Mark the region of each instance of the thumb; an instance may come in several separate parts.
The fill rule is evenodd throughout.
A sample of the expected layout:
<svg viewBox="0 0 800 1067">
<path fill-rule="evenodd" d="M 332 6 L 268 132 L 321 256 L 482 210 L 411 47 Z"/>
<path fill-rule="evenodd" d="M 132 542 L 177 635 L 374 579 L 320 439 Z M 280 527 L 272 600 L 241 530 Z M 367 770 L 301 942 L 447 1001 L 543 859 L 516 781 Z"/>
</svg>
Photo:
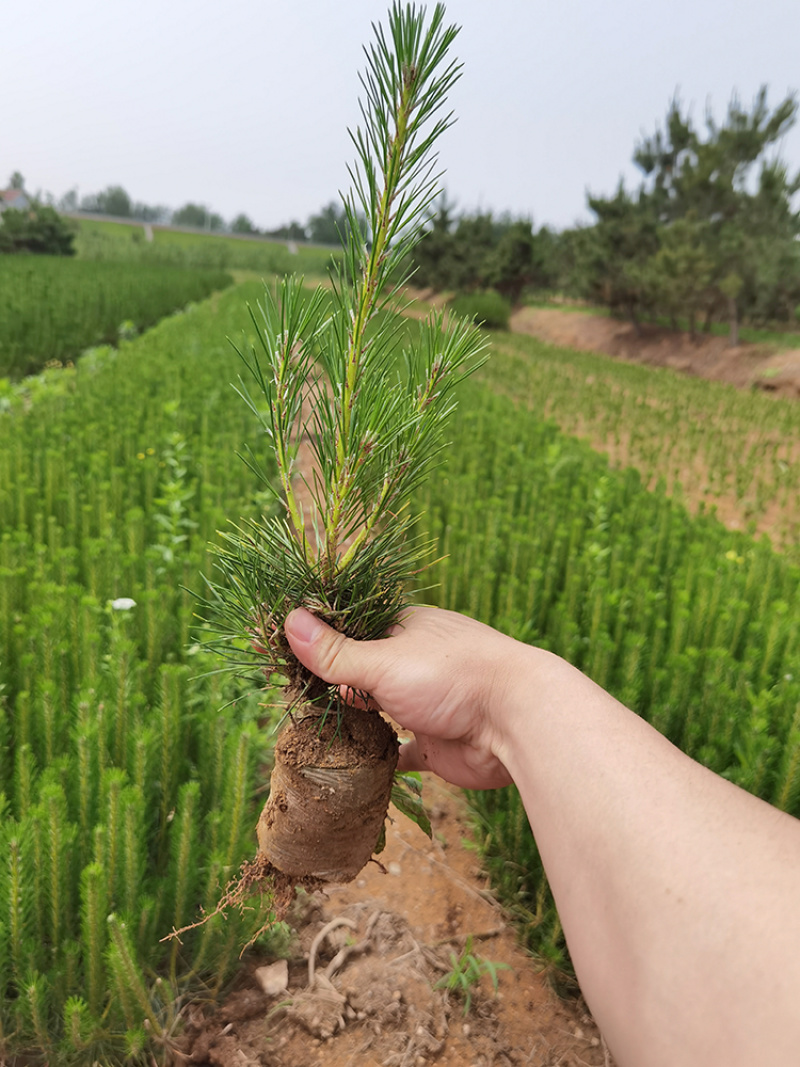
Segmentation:
<svg viewBox="0 0 800 1067">
<path fill-rule="evenodd" d="M 292 650 L 304 666 L 328 683 L 345 686 L 364 692 L 372 691 L 377 680 L 377 663 L 385 654 L 385 648 L 378 658 L 372 642 L 356 641 L 338 632 L 304 608 L 296 608 L 285 619 L 284 630 Z"/>
</svg>

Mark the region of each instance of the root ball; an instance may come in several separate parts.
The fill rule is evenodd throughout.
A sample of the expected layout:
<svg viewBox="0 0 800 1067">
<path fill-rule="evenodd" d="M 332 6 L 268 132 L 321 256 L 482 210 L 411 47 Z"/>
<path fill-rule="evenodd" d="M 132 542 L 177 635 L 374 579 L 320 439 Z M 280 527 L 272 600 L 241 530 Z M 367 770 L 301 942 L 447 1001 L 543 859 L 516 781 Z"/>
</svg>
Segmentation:
<svg viewBox="0 0 800 1067">
<path fill-rule="evenodd" d="M 397 735 L 378 712 L 347 708 L 322 715 L 309 709 L 294 718 L 283 730 L 277 742 L 269 797 L 258 822 L 259 851 L 272 867 L 293 879 L 315 879 L 325 883 L 341 883 L 353 880 L 373 855 L 387 811 L 399 749 Z"/>
</svg>

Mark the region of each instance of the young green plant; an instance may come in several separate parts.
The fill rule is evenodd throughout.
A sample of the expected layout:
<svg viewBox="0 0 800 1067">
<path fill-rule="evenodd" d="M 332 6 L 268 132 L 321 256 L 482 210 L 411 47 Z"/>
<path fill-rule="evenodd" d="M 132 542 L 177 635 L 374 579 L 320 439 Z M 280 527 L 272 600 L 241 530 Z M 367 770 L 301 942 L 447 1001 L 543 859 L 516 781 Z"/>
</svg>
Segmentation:
<svg viewBox="0 0 800 1067">
<path fill-rule="evenodd" d="M 444 107 L 448 92 L 460 74 L 460 65 L 448 56 L 458 28 L 445 25 L 443 5 L 436 6 L 429 20 L 424 10 L 395 4 L 366 52 L 360 125 L 351 135 L 358 156 L 345 206 L 344 256 L 330 290 L 307 291 L 297 278 L 286 278 L 252 318 L 258 332 L 258 349 L 239 352 L 248 371 L 237 387 L 262 429 L 276 477 L 264 476 L 278 503 L 274 514 L 233 528 L 218 553 L 222 580 L 212 584 L 208 607 L 216 616 L 227 655 L 285 679 L 291 715 L 277 742 L 270 797 L 259 821 L 256 873 L 305 885 L 352 880 L 377 848 L 392 791 L 398 748 L 395 732 L 378 712 L 354 706 L 297 662 L 284 636 L 283 623 L 291 609 L 303 605 L 342 632 L 356 639 L 381 639 L 401 618 L 410 579 L 422 568 L 429 547 L 415 532 L 409 500 L 441 456 L 443 424 L 454 407 L 454 387 L 481 361 L 484 342 L 470 324 L 434 313 L 408 341 L 407 322 L 389 308 L 393 292 L 408 279 L 404 267 L 439 190 L 435 144 L 452 122 Z M 244 458 L 257 473 L 265 468 L 254 449 Z M 299 452 L 304 442 L 313 462 L 301 464 Z M 413 814 L 418 809 L 412 794 L 406 807 Z"/>
<path fill-rule="evenodd" d="M 480 986 L 484 976 L 489 975 L 495 996 L 498 990 L 498 971 L 510 969 L 508 964 L 494 962 L 473 951 L 473 938 L 470 934 L 466 940 L 464 948 L 460 955 L 450 951 L 451 969 L 436 982 L 433 988 L 445 990 L 447 995 L 453 993 L 464 1001 L 463 1015 L 468 1016 L 471 1007 L 473 996 Z"/>
</svg>

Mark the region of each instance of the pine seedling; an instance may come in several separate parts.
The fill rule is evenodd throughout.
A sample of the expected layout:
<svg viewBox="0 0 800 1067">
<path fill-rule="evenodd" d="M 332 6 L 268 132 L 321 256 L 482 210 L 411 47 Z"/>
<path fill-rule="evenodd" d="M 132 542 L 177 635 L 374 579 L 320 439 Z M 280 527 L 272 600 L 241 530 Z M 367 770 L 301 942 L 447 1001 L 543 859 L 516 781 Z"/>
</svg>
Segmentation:
<svg viewBox="0 0 800 1067">
<path fill-rule="evenodd" d="M 392 311 L 393 291 L 408 281 L 407 263 L 438 191 L 436 144 L 453 120 L 444 103 L 462 68 L 448 55 L 458 28 L 444 25 L 444 7 L 438 3 L 428 21 L 424 10 L 396 3 L 366 53 L 360 126 L 350 133 L 356 152 L 351 191 L 343 200 L 346 221 L 343 260 L 333 276 L 331 289 L 309 293 L 297 278 L 287 277 L 252 317 L 258 335 L 257 348 L 239 352 L 246 371 L 237 384 L 269 447 L 266 466 L 252 449 L 243 457 L 275 496 L 275 513 L 232 529 L 217 552 L 222 580 L 211 584 L 206 609 L 216 619 L 221 650 L 235 662 L 284 679 L 298 721 L 312 720 L 319 751 L 305 756 L 315 766 L 341 767 L 344 756 L 328 757 L 347 738 L 377 730 L 368 713 L 354 711 L 324 682 L 310 674 L 294 657 L 284 635 L 284 619 L 293 608 L 304 605 L 341 632 L 358 639 L 380 639 L 400 619 L 410 583 L 426 561 L 428 546 L 415 531 L 411 498 L 442 456 L 444 424 L 455 406 L 454 389 L 482 360 L 485 341 L 471 325 L 435 312 L 407 342 L 405 321 Z M 285 808 L 263 815 L 259 829 L 261 852 L 271 866 L 296 879 L 345 880 L 354 877 L 376 845 L 388 802 L 397 749 L 394 735 L 381 733 L 367 757 L 355 756 L 355 767 L 384 762 L 389 780 L 366 804 L 379 815 L 365 822 L 366 854 L 352 861 L 320 854 L 337 832 L 322 830 L 284 855 L 274 838 L 266 848 L 263 838 L 282 822 L 286 839 L 312 827 L 319 815 L 273 774 L 272 797 L 290 797 L 288 823 Z M 354 826 L 361 793 L 341 801 L 340 819 Z M 286 763 L 289 744 L 276 747 L 276 771 Z M 329 789 L 338 788 L 329 772 L 321 771 Z M 303 445 L 311 455 L 310 465 L 300 462 Z"/>
<path fill-rule="evenodd" d="M 84 999 L 78 996 L 70 996 L 65 1003 L 63 1013 L 65 1043 L 65 1048 L 68 1053 L 82 1052 L 90 1042 L 94 1026 L 88 1006 Z"/>
<path fill-rule="evenodd" d="M 105 1006 L 106 986 L 106 972 L 104 960 L 108 933 L 106 924 L 107 906 L 106 882 L 102 865 L 96 862 L 85 867 L 81 876 L 81 930 L 86 978 L 86 993 L 91 1014 L 96 1018 L 100 1017 Z"/>
</svg>

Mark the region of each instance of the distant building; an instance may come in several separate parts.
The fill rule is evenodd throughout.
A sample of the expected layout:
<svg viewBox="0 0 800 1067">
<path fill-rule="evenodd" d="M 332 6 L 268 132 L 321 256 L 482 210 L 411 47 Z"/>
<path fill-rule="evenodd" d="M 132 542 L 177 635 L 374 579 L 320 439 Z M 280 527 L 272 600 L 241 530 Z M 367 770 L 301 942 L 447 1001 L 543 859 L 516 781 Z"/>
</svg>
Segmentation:
<svg viewBox="0 0 800 1067">
<path fill-rule="evenodd" d="M 0 191 L 0 213 L 9 208 L 20 210 L 24 210 L 31 206 L 31 200 L 24 190 L 18 189 L 8 189 Z"/>
</svg>

